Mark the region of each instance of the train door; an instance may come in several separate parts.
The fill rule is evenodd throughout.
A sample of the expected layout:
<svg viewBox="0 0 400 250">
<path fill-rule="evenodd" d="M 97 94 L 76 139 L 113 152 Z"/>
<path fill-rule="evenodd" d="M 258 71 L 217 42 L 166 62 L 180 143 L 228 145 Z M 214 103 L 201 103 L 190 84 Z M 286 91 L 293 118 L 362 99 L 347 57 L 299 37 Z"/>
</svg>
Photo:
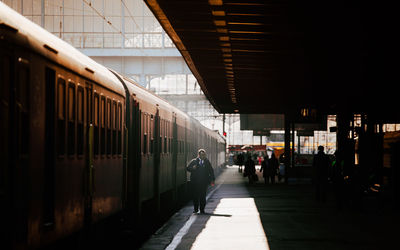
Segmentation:
<svg viewBox="0 0 400 250">
<path fill-rule="evenodd" d="M 154 139 L 153 146 L 153 150 L 152 150 L 154 158 L 154 190 L 156 205 L 157 212 L 161 211 L 160 210 L 160 146 L 159 146 L 161 142 L 160 141 L 160 118 L 158 106 L 156 112 L 154 119 L 154 129 L 153 133 Z"/>
<path fill-rule="evenodd" d="M 133 220 L 137 221 L 141 212 L 140 209 L 140 182 L 141 160 L 141 115 L 139 103 L 132 96 L 131 101 L 129 114 L 127 110 L 127 116 L 130 117 L 128 133 L 129 134 L 128 153 L 128 201 L 129 207 L 133 212 Z"/>
<path fill-rule="evenodd" d="M 172 164 L 175 174 L 175 186 L 176 184 L 176 175 L 178 156 L 178 145 L 177 147 L 178 141 L 178 135 L 177 122 L 176 113 L 173 113 L 172 122 L 172 137 L 173 135 L 172 142 Z"/>
<path fill-rule="evenodd" d="M 172 169 L 173 173 L 172 174 L 173 178 L 173 182 L 175 194 L 178 192 L 176 192 L 177 186 L 177 152 L 176 148 L 177 148 L 176 144 L 177 140 L 177 136 L 176 113 L 173 113 L 172 122 L 172 126 L 173 130 L 172 133 L 173 139 L 172 144 L 173 142 L 172 148 L 173 146 L 172 163 Z"/>
<path fill-rule="evenodd" d="M 0 223 L 0 239 L 3 243 L 6 249 L 11 248 L 11 241 L 10 228 L 12 220 L 9 215 L 12 213 L 11 201 L 10 174 L 9 176 L 10 166 L 9 152 L 10 140 L 10 121 L 11 95 L 10 90 L 13 86 L 12 79 L 12 65 L 11 56 L 0 51 L 0 158 L 2 162 L 0 165 L 0 219 L 3 223 Z M 0 44 L 2 49 L 4 44 Z"/>
<path fill-rule="evenodd" d="M 93 123 L 93 113 L 97 112 L 96 120 L 98 117 L 98 106 L 96 106 L 97 110 L 93 111 L 93 84 L 86 81 L 86 115 L 85 119 L 86 123 L 86 140 L 87 144 L 85 156 L 86 160 L 85 169 L 85 182 L 84 209 L 84 222 L 85 226 L 90 225 L 92 221 L 93 201 L 95 173 L 94 168 L 94 155 L 95 143 L 96 145 L 100 142 L 95 141 L 95 132 L 99 133 L 97 130 L 95 131 L 95 125 L 99 125 L 98 123 L 96 124 Z M 99 100 L 97 98 L 97 105 L 99 104 L 98 102 Z"/>
<path fill-rule="evenodd" d="M 55 106 L 56 102 L 55 99 L 56 93 L 55 89 L 56 85 L 55 81 L 56 75 L 54 70 L 50 68 L 46 67 L 45 70 L 45 136 L 44 170 L 43 199 L 44 199 L 43 208 L 43 226 L 48 230 L 53 229 L 55 220 L 55 153 L 56 155 L 55 148 L 56 148 L 55 143 Z"/>
<path fill-rule="evenodd" d="M 29 160 L 30 135 L 30 66 L 29 55 L 19 51 L 14 57 L 2 57 L 3 63 L 10 62 L 8 71 L 9 83 L 7 87 L 9 90 L 8 115 L 8 131 L 8 154 L 7 185 L 8 207 L 10 210 L 3 216 L 7 216 L 8 222 L 9 237 L 8 241 L 16 247 L 26 245 L 27 235 L 28 206 Z"/>
</svg>

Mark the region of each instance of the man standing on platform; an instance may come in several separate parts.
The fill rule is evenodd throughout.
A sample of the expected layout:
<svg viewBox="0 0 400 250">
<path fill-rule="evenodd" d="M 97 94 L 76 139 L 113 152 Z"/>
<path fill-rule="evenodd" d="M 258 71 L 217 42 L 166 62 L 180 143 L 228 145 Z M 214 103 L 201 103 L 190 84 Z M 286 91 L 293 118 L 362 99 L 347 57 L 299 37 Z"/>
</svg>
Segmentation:
<svg viewBox="0 0 400 250">
<path fill-rule="evenodd" d="M 187 171 L 191 173 L 190 178 L 190 188 L 192 193 L 194 209 L 194 213 L 198 212 L 200 207 L 200 213 L 205 213 L 204 209 L 206 204 L 206 192 L 209 184 L 214 185 L 215 178 L 213 169 L 210 162 L 206 157 L 206 151 L 203 149 L 198 149 L 198 157 L 191 160 L 191 161 L 187 167 Z"/>
<path fill-rule="evenodd" d="M 316 193 L 316 197 L 317 201 L 320 201 L 325 202 L 326 200 L 326 196 L 328 185 L 328 181 L 330 164 L 330 160 L 328 156 L 324 153 L 324 147 L 322 146 L 318 146 L 318 153 L 314 156 L 313 165 L 314 177 L 314 181 Z"/>
</svg>

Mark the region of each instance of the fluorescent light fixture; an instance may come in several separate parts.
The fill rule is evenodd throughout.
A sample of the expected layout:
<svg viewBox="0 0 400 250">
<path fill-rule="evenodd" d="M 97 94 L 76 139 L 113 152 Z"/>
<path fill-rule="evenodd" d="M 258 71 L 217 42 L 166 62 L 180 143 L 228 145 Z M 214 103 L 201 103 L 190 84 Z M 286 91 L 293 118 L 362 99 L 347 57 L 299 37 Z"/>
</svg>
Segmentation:
<svg viewBox="0 0 400 250">
<path fill-rule="evenodd" d="M 229 36 L 220 36 L 219 39 L 221 41 L 229 41 Z"/>
<path fill-rule="evenodd" d="M 217 26 L 226 26 L 226 21 L 224 20 L 214 20 L 214 24 Z"/>
<path fill-rule="evenodd" d="M 212 10 L 212 15 L 215 16 L 225 16 L 225 11 L 218 11 Z"/>
<path fill-rule="evenodd" d="M 219 6 L 223 5 L 223 1 L 221 0 L 209 0 L 208 3 L 209 1 L 209 5 L 215 6 Z"/>
<path fill-rule="evenodd" d="M 265 25 L 262 23 L 258 23 L 242 22 L 228 22 L 228 24 L 233 25 L 245 25 L 258 26 Z"/>
</svg>

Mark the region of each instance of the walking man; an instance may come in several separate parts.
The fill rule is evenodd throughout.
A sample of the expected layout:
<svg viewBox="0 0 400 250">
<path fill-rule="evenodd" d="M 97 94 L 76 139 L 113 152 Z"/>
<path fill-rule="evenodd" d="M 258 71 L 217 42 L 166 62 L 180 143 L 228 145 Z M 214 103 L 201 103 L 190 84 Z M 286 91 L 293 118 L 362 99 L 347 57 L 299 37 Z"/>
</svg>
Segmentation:
<svg viewBox="0 0 400 250">
<path fill-rule="evenodd" d="M 190 178 L 190 186 L 192 194 L 193 199 L 194 213 L 198 213 L 200 207 L 200 213 L 205 213 L 204 209 L 206 204 L 206 192 L 209 184 L 214 185 L 215 178 L 213 169 L 210 162 L 206 157 L 206 151 L 203 149 L 198 149 L 198 157 L 191 160 L 191 161 L 187 167 L 187 171 L 191 173 Z"/>
</svg>

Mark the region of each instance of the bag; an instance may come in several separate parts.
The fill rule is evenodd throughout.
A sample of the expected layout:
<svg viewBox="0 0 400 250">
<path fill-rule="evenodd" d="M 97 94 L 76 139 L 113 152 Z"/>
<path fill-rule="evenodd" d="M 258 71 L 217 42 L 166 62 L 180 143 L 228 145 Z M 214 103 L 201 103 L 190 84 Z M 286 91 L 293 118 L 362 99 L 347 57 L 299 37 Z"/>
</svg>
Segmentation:
<svg viewBox="0 0 400 250">
<path fill-rule="evenodd" d="M 258 175 L 256 174 L 253 175 L 253 180 L 256 181 L 260 180 L 258 179 Z"/>
</svg>

